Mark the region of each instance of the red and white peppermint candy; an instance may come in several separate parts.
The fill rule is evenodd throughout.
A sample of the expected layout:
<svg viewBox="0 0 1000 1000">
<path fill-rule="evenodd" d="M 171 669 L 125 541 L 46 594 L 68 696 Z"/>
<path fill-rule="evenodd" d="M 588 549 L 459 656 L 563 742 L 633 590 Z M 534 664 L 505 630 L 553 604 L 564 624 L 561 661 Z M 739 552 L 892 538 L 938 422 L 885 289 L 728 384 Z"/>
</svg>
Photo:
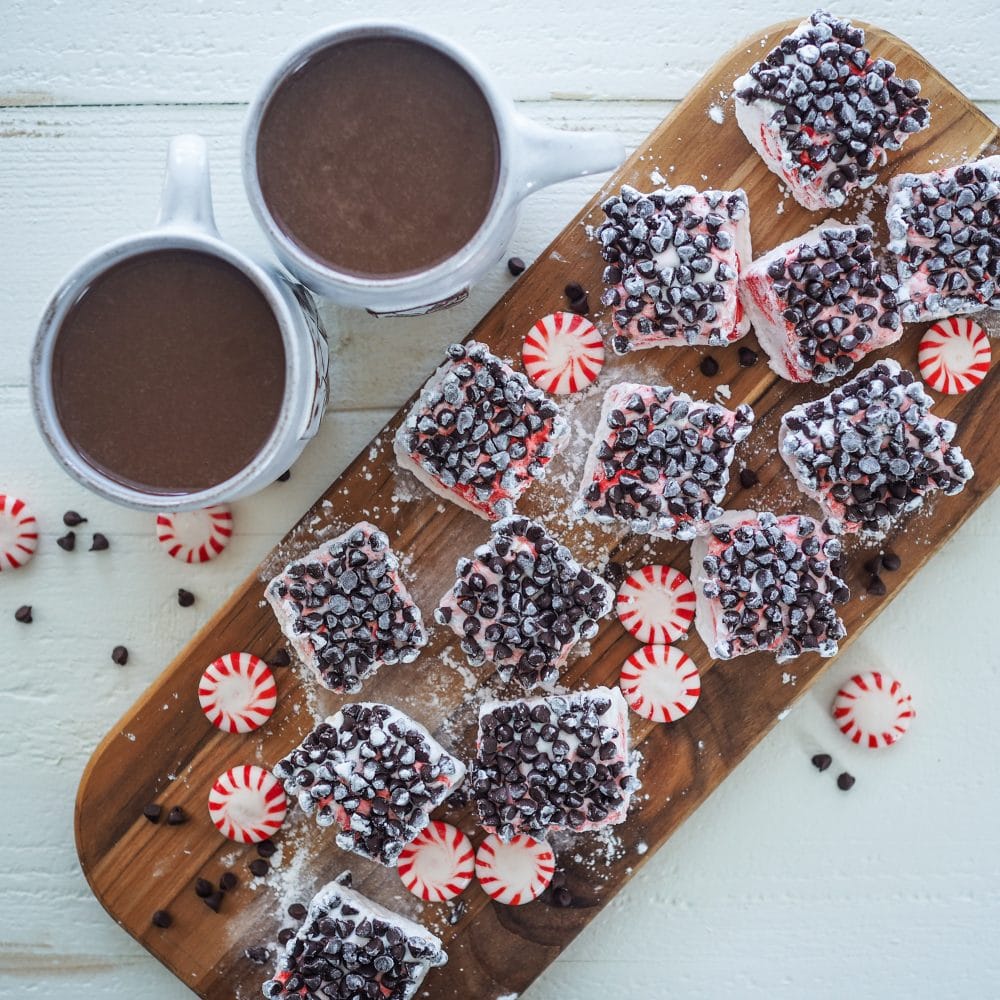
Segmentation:
<svg viewBox="0 0 1000 1000">
<path fill-rule="evenodd" d="M 30 561 L 36 551 L 38 540 L 38 531 L 36 519 L 24 501 L 9 495 L 0 493 L 0 570 L 20 568 Z"/>
<path fill-rule="evenodd" d="M 522 360 L 528 378 L 543 390 L 555 394 L 575 393 L 595 382 L 604 364 L 605 352 L 602 338 L 594 325 L 584 317 L 570 312 L 561 311 L 547 315 L 535 323 L 525 338 L 522 349 Z"/>
<path fill-rule="evenodd" d="M 701 692 L 700 675 L 693 661 L 675 646 L 647 645 L 628 657 L 621 670 L 619 685 L 632 711 L 645 718 L 657 722 L 674 722 L 686 715 L 695 707 Z"/>
<path fill-rule="evenodd" d="M 431 821 L 401 853 L 398 860 L 397 869 L 404 886 L 413 894 L 427 901 L 438 902 L 452 899 L 466 889 L 472 880 L 474 872 L 474 855 L 471 843 L 466 835 L 452 825 L 439 821 Z"/>
<path fill-rule="evenodd" d="M 495 834 L 490 834 L 481 844 L 476 853 L 475 868 L 477 877 L 484 891 L 494 900 L 505 905 L 520 905 L 538 898 L 551 882 L 555 867 L 552 849 L 545 841 L 539 841 L 520 833 L 506 844 Z"/>
<path fill-rule="evenodd" d="M 915 714 L 911 696 L 897 680 L 882 671 L 853 676 L 838 692 L 832 706 L 832 714 L 841 732 L 854 743 L 873 749 L 892 745 L 905 734 Z"/>
<path fill-rule="evenodd" d="M 224 504 L 197 510 L 158 515 L 156 521 L 157 538 L 172 557 L 187 563 L 201 563 L 210 560 L 223 551 L 227 545 L 232 534 L 233 520 L 230 508 Z"/>
<path fill-rule="evenodd" d="M 696 596 L 689 579 L 683 574 L 669 566 L 653 564 L 645 566 L 628 576 L 619 587 L 616 600 L 616 613 L 626 629 L 645 644 L 671 644 L 686 635 L 694 618 Z"/>
<path fill-rule="evenodd" d="M 936 323 L 927 330 L 919 345 L 918 362 L 922 378 L 930 386 L 940 392 L 953 395 L 965 393 L 979 385 L 987 373 L 991 360 L 991 348 L 985 331 L 976 323 L 964 317 L 951 317 Z"/>
<path fill-rule="evenodd" d="M 282 785 L 269 771 L 254 765 L 241 765 L 219 775 L 212 787 L 208 801 L 209 814 L 215 826 L 229 839 L 241 843 L 256 843 L 269 838 L 280 828 L 286 815 L 287 801 Z"/>
<path fill-rule="evenodd" d="M 269 667 L 259 658 L 246 652 L 231 652 L 213 661 L 204 671 L 198 687 L 199 701 L 203 712 L 212 724 L 222 731 L 233 733 L 247 733 L 257 729 L 269 719 L 276 705 L 277 694 L 275 680 Z"/>
</svg>

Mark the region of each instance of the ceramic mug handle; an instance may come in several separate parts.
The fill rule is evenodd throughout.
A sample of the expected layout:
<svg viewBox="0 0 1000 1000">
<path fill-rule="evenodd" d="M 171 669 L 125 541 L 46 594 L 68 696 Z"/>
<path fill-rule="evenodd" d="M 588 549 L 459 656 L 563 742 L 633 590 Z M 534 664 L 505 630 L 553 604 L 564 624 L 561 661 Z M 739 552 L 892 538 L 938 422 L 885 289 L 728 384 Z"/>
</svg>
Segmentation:
<svg viewBox="0 0 1000 1000">
<path fill-rule="evenodd" d="M 522 195 L 526 195 L 541 188 L 567 179 L 610 170 L 621 164 L 625 157 L 625 147 L 620 137 L 611 133 L 563 131 L 543 126 L 517 113 L 514 122 L 520 145 L 519 155 L 516 161 Z"/>
<path fill-rule="evenodd" d="M 194 229 L 214 235 L 218 235 L 213 213 L 207 142 L 202 136 L 195 134 L 182 134 L 172 138 L 169 143 L 166 169 L 157 224 L 157 228 Z"/>
</svg>

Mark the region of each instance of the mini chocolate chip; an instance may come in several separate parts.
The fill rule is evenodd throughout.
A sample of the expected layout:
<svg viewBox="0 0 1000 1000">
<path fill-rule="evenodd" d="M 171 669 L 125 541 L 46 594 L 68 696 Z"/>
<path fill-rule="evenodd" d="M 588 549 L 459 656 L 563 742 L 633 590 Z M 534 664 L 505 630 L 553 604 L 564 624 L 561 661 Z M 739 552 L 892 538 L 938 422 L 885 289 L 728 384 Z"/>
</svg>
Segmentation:
<svg viewBox="0 0 1000 1000">
<path fill-rule="evenodd" d="M 281 946 L 287 944 L 295 935 L 295 930 L 291 928 L 283 928 L 278 932 L 277 939 Z"/>
<path fill-rule="evenodd" d="M 864 570 L 870 575 L 878 575 L 881 571 L 884 564 L 883 559 L 880 555 L 876 555 L 864 563 Z"/>
<path fill-rule="evenodd" d="M 758 358 L 758 353 L 747 347 L 739 347 L 738 354 L 739 365 L 746 368 L 754 366 L 757 362 Z"/>
<path fill-rule="evenodd" d="M 715 376 L 719 371 L 719 364 L 712 356 L 705 356 L 701 361 L 699 367 L 702 374 L 708 377 Z"/>
<path fill-rule="evenodd" d="M 156 910 L 152 916 L 152 924 L 157 927 L 165 929 L 170 927 L 172 924 L 172 917 L 166 910 Z"/>
<path fill-rule="evenodd" d="M 244 952 L 244 956 L 249 960 L 255 964 L 260 965 L 266 964 L 270 956 L 268 949 L 260 946 L 247 948 Z"/>
<path fill-rule="evenodd" d="M 846 791 L 852 788 L 856 780 L 849 772 L 842 772 L 837 778 L 837 784 L 839 789 Z"/>
<path fill-rule="evenodd" d="M 276 482 L 283 483 L 289 481 L 291 475 L 291 471 L 292 470 L 288 469 L 277 478 Z"/>
<path fill-rule="evenodd" d="M 269 839 L 265 839 L 257 844 L 256 850 L 259 856 L 266 859 L 271 857 L 276 853 L 277 848 L 273 841 Z"/>
<path fill-rule="evenodd" d="M 221 907 L 223 899 L 223 893 L 220 891 L 214 891 L 203 898 L 203 902 L 214 912 L 218 913 Z"/>
<path fill-rule="evenodd" d="M 235 888 L 239 884 L 237 876 L 232 871 L 227 871 L 220 877 L 219 882 L 220 888 L 224 891 L 230 891 Z"/>
<path fill-rule="evenodd" d="M 573 896 L 565 886 L 558 886 L 552 893 L 553 902 L 558 906 L 564 908 L 572 906 L 573 902 Z"/>
<path fill-rule="evenodd" d="M 821 753 L 813 756 L 811 759 L 812 765 L 818 769 L 821 773 L 830 767 L 832 763 L 832 758 L 829 754 Z"/>
<path fill-rule="evenodd" d="M 878 596 L 884 596 L 887 592 L 887 588 L 880 576 L 876 574 L 872 574 L 867 585 L 866 590 L 869 595 Z"/>
<path fill-rule="evenodd" d="M 585 297 L 586 293 L 582 286 L 577 283 L 568 283 L 564 289 L 564 294 L 571 304 Z"/>
<path fill-rule="evenodd" d="M 891 552 L 887 552 L 882 555 L 882 565 L 884 569 L 893 572 L 898 571 L 901 566 L 901 558 L 896 554 Z"/>
<path fill-rule="evenodd" d="M 28 605 L 21 606 L 15 611 L 14 616 L 16 621 L 27 624 L 33 622 L 32 610 L 32 606 Z"/>
<path fill-rule="evenodd" d="M 291 657 L 286 648 L 279 648 L 269 661 L 269 665 L 273 667 L 285 667 L 291 664 Z"/>
<path fill-rule="evenodd" d="M 177 594 L 178 604 L 182 607 L 191 607 L 195 602 L 195 598 L 194 594 L 187 590 L 179 587 Z"/>
<path fill-rule="evenodd" d="M 287 910 L 289 916 L 296 920 L 300 920 L 304 919 L 308 911 L 306 906 L 299 902 L 295 902 L 290 905 Z"/>
<path fill-rule="evenodd" d="M 143 816 L 150 822 L 155 824 L 159 822 L 162 812 L 162 807 L 157 803 L 150 803 L 143 807 Z"/>
<path fill-rule="evenodd" d="M 270 866 L 268 862 L 262 858 L 258 858 L 251 861 L 248 866 L 252 874 L 258 877 L 262 877 L 268 873 Z"/>
<path fill-rule="evenodd" d="M 72 551 L 75 549 L 76 535 L 74 531 L 69 531 L 62 536 L 60 536 L 56 541 L 58 546 L 65 551 Z"/>
<path fill-rule="evenodd" d="M 64 513 L 62 520 L 67 527 L 74 527 L 87 522 L 87 518 L 83 517 L 77 512 L 73 510 L 69 510 Z"/>
<path fill-rule="evenodd" d="M 520 258 L 515 256 L 508 259 L 507 263 L 507 267 L 510 274 L 515 277 L 523 273 L 526 268 L 525 262 Z"/>
<path fill-rule="evenodd" d="M 109 549 L 110 544 L 106 536 L 101 533 L 94 533 L 92 542 L 89 551 L 103 551 Z"/>
<path fill-rule="evenodd" d="M 743 468 L 739 474 L 739 479 L 742 487 L 748 489 L 753 487 L 759 484 L 759 479 L 756 473 L 752 470 L 748 468 Z"/>
<path fill-rule="evenodd" d="M 468 903 L 463 899 L 459 899 L 452 904 L 447 917 L 447 921 L 449 925 L 454 926 L 464 917 L 468 910 Z"/>
<path fill-rule="evenodd" d="M 172 826 L 181 825 L 187 822 L 189 818 L 185 811 L 180 806 L 175 806 L 170 809 L 166 820 L 167 824 Z"/>
<path fill-rule="evenodd" d="M 579 315 L 586 316 L 590 313 L 589 301 L 586 295 L 570 302 L 570 311 Z"/>
<path fill-rule="evenodd" d="M 126 665 L 128 661 L 129 655 L 128 649 L 124 645 L 119 645 L 114 647 L 111 654 L 111 658 L 114 663 L 120 666 Z"/>
<path fill-rule="evenodd" d="M 198 877 L 195 882 L 194 889 L 197 896 L 204 899 L 212 894 L 214 890 L 213 884 L 208 880 L 202 877 Z"/>
</svg>

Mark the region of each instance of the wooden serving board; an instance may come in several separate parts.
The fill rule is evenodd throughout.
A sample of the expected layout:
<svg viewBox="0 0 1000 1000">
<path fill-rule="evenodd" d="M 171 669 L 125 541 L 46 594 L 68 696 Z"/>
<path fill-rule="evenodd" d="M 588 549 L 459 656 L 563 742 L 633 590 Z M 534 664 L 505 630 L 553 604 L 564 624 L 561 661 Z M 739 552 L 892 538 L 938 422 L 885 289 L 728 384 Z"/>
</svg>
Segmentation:
<svg viewBox="0 0 1000 1000">
<path fill-rule="evenodd" d="M 290 812 L 273 875 L 253 885 L 245 866 L 256 851 L 224 841 L 207 819 L 206 796 L 216 775 L 239 762 L 272 765 L 341 700 L 312 686 L 294 668 L 277 671 L 280 703 L 270 725 L 246 738 L 213 730 L 199 710 L 195 687 L 205 665 L 226 651 L 243 649 L 269 659 L 285 644 L 263 598 L 263 584 L 281 564 L 363 517 L 379 523 L 405 558 L 405 577 L 426 618 L 453 581 L 456 561 L 488 537 L 487 523 L 435 497 L 397 470 L 390 446 L 398 415 L 340 477 L 99 745 L 81 781 L 76 808 L 76 837 L 82 868 L 96 896 L 116 920 L 197 994 L 215 1000 L 256 997 L 267 971 L 243 958 L 244 947 L 273 943 L 280 927 L 294 924 L 282 911 L 292 897 L 306 901 L 314 890 L 347 867 L 363 892 L 424 921 L 442 936 L 451 960 L 424 982 L 428 996 L 489 999 L 525 989 L 743 758 L 830 663 L 808 655 L 781 669 L 767 655 L 714 664 L 694 633 L 683 647 L 701 669 L 704 691 L 693 714 L 669 727 L 631 717 L 632 742 L 643 754 L 641 790 L 626 823 L 609 834 L 581 836 L 558 854 L 575 905 L 560 909 L 542 900 L 515 909 L 492 903 L 475 884 L 464 893 L 465 912 L 420 903 L 404 892 L 395 873 L 338 851 L 328 833 Z M 780 194 L 777 180 L 757 158 L 735 124 L 731 100 L 719 125 L 707 113 L 740 74 L 794 25 L 789 21 L 748 39 L 725 56 L 484 318 L 472 334 L 502 356 L 518 359 L 523 335 L 538 317 L 563 307 L 566 282 L 581 282 L 597 306 L 602 263 L 583 226 L 599 221 L 599 201 L 623 182 L 650 190 L 655 168 L 672 184 L 747 189 L 751 206 L 753 243 L 758 253 L 809 229 L 817 219 Z M 609 360 L 596 388 L 566 404 L 574 429 L 572 445 L 552 463 L 549 478 L 528 492 L 520 510 L 544 520 L 583 561 L 597 567 L 609 558 L 629 569 L 656 560 L 688 571 L 688 545 L 646 540 L 567 522 L 566 511 L 605 387 L 620 379 L 670 384 L 707 399 L 721 383 L 731 387 L 730 405 L 749 401 L 759 417 L 753 434 L 738 450 L 733 473 L 745 464 L 757 471 L 761 485 L 743 491 L 734 473 L 726 507 L 817 512 L 796 489 L 775 450 L 778 419 L 790 406 L 824 394 L 824 389 L 781 382 L 763 363 L 740 369 L 734 347 L 710 351 L 722 368 L 712 380 L 699 373 L 702 348 L 647 351 Z M 990 414 L 1000 412 L 1000 364 L 995 364 L 983 384 L 970 395 L 941 398 L 935 412 L 959 422 L 958 441 L 977 473 L 961 496 L 937 499 L 886 543 L 902 557 L 902 571 L 886 575 L 888 597 L 866 597 L 861 565 L 870 554 L 853 542 L 846 547 L 853 598 L 842 611 L 852 640 L 1000 481 L 1000 448 Z M 449 630 L 434 627 L 430 645 L 413 665 L 385 667 L 364 686 L 363 699 L 389 701 L 423 722 L 447 744 L 469 757 L 473 748 L 476 706 L 486 692 L 505 692 L 488 668 L 468 670 Z M 921 81 L 933 115 L 931 129 L 912 138 L 885 172 L 923 170 L 994 151 L 999 130 L 913 49 L 880 29 L 869 28 L 869 47 Z M 620 664 L 639 645 L 611 616 L 585 654 L 572 658 L 562 679 L 570 687 L 616 684 Z M 215 915 L 191 891 L 197 875 L 215 880 L 228 867 L 242 880 Z M 142 817 L 142 807 L 152 800 L 184 807 L 193 819 L 184 826 L 153 825 Z M 882 232 L 883 198 L 870 194 L 833 214 L 845 221 L 868 211 Z M 910 326 L 891 354 L 913 370 L 923 326 Z M 478 840 L 471 809 L 439 810 Z M 175 922 L 167 931 L 151 926 L 151 912 L 169 909 Z M 797 675 L 796 685 L 782 683 L 784 670 Z M 414 373 L 414 388 L 429 373 Z"/>
</svg>

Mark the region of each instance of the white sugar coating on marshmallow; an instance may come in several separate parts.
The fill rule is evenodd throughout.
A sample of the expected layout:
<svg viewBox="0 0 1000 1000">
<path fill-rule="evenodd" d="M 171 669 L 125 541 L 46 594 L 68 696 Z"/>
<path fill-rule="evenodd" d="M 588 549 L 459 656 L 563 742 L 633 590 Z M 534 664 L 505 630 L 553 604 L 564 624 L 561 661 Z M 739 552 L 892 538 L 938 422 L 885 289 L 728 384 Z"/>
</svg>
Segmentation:
<svg viewBox="0 0 1000 1000">
<path fill-rule="evenodd" d="M 457 828 L 441 821 L 432 821 L 401 851 L 397 864 L 397 870 L 404 885 L 410 892 L 426 901 L 439 902 L 454 898 L 467 888 L 474 876 L 475 856 L 469 838 Z"/>
<path fill-rule="evenodd" d="M 909 135 L 929 127 L 928 101 L 919 97 L 920 85 L 916 80 L 897 77 L 893 62 L 875 57 L 865 48 L 865 31 L 820 9 L 803 22 L 733 84 L 736 117 L 741 130 L 768 168 L 785 182 L 796 201 L 809 210 L 840 207 L 853 188 L 869 188 L 876 180 L 877 170 L 887 162 L 887 152 L 899 150 Z"/>
<path fill-rule="evenodd" d="M 617 354 L 654 347 L 700 345 L 725 346 L 745 336 L 749 328 L 737 293 L 741 272 L 751 261 L 749 205 L 744 190 L 701 192 L 686 184 L 645 194 L 627 185 L 600 206 L 608 219 L 593 233 L 607 266 L 602 274 L 606 288 L 600 300 L 610 311 L 615 330 L 612 345 Z"/>
<path fill-rule="evenodd" d="M 156 537 L 170 556 L 186 563 L 202 563 L 213 559 L 225 549 L 232 535 L 234 518 L 228 505 L 220 504 L 199 510 L 178 512 L 156 515 Z"/>
<path fill-rule="evenodd" d="M 894 274 L 884 273 L 873 252 L 871 226 L 846 226 L 829 219 L 803 235 L 787 241 L 760 257 L 746 270 L 740 292 L 748 316 L 772 370 L 789 381 L 825 383 L 850 371 L 863 356 L 900 340 L 903 330 L 894 292 L 898 284 Z"/>
<path fill-rule="evenodd" d="M 400 574 L 400 559 L 390 547 L 388 536 L 368 521 L 362 521 L 290 564 L 266 586 L 265 595 L 283 632 L 298 656 L 324 687 L 337 692 L 355 693 L 383 664 L 413 663 L 428 640 L 420 609 L 412 599 Z"/>
<path fill-rule="evenodd" d="M 643 567 L 626 577 L 620 586 L 616 598 L 616 613 L 626 629 L 645 644 L 670 644 L 686 636 L 694 617 L 695 595 L 689 579 L 683 574 L 667 565 L 652 564 Z"/>
<path fill-rule="evenodd" d="M 735 446 L 751 432 L 754 417 L 752 409 L 744 403 L 732 410 L 715 403 L 699 401 L 668 386 L 654 386 L 625 382 L 610 387 L 605 396 L 600 418 L 585 464 L 578 495 L 571 508 L 572 515 L 608 527 L 622 522 L 633 532 L 662 538 L 688 540 L 707 531 L 711 523 L 720 516 Z"/>
<path fill-rule="evenodd" d="M 926 321 L 1000 307 L 1000 154 L 923 174 L 901 173 L 890 180 L 886 217 L 890 238 L 886 249 L 896 257 L 902 315 L 906 322 Z"/>
<path fill-rule="evenodd" d="M 778 663 L 788 662 L 803 653 L 815 652 L 824 657 L 834 656 L 847 632 L 834 606 L 845 603 L 851 594 L 840 575 L 841 541 L 835 534 L 841 529 L 835 520 L 822 523 L 798 513 L 778 517 L 770 512 L 728 511 L 713 527 L 710 535 L 695 540 L 691 549 L 692 576 L 697 596 L 695 625 L 710 654 L 723 660 L 758 651 L 774 653 Z"/>
<path fill-rule="evenodd" d="M 38 528 L 36 518 L 25 501 L 8 494 L 0 493 L 0 571 L 21 568 L 32 558 L 37 548 L 38 540 Z"/>
<path fill-rule="evenodd" d="M 832 716 L 843 735 L 854 743 L 872 749 L 882 748 L 894 744 L 907 732 L 915 713 L 911 696 L 899 681 L 885 672 L 876 671 L 853 676 L 838 692 L 832 706 Z"/>
<path fill-rule="evenodd" d="M 303 995 L 332 998 L 343 995 L 341 985 L 353 976 L 351 997 L 375 996 L 385 1000 L 412 1000 L 430 970 L 447 963 L 447 955 L 439 938 L 424 926 L 375 902 L 349 886 L 350 876 L 345 873 L 320 889 L 311 901 L 302 924 L 286 945 L 280 946 L 275 975 L 263 985 L 264 996 L 281 1000 L 299 1000 Z"/>
<path fill-rule="evenodd" d="M 988 371 L 992 358 L 992 353 L 988 338 L 982 327 L 966 317 L 950 317 L 932 325 L 925 333 L 919 344 L 918 364 L 922 378 L 931 388 L 949 395 L 963 394 L 980 385 Z"/>
<path fill-rule="evenodd" d="M 778 439 L 778 449 L 802 492 L 816 501 L 827 517 L 837 518 L 844 530 L 877 541 L 905 515 L 921 507 L 927 495 L 939 490 L 949 496 L 959 493 L 975 473 L 959 448 L 951 444 L 957 430 L 955 423 L 937 418 L 931 411 L 932 401 L 918 380 L 891 358 L 874 364 L 821 399 L 798 405 L 783 416 Z"/>
<path fill-rule="evenodd" d="M 647 645 L 628 657 L 622 668 L 619 685 L 632 711 L 646 719 L 656 722 L 672 723 L 687 715 L 696 705 L 701 693 L 700 675 L 694 662 L 677 647 L 662 645 Z"/>
<path fill-rule="evenodd" d="M 428 380 L 394 437 L 394 450 L 400 468 L 408 470 L 433 493 L 490 521 L 511 515 L 519 499 L 535 480 L 542 478 L 552 457 L 568 443 L 569 427 L 557 404 L 482 344 L 473 341 L 449 346 L 447 359 Z"/>
<path fill-rule="evenodd" d="M 314 814 L 319 827 L 340 826 L 335 840 L 338 847 L 394 868 L 404 847 L 428 825 L 430 813 L 455 791 L 465 778 L 465 765 L 450 753 L 422 725 L 389 704 L 360 702 L 346 704 L 334 715 L 319 723 L 294 750 L 276 764 L 273 771 L 305 813 Z"/>
<path fill-rule="evenodd" d="M 623 822 L 633 793 L 639 786 L 629 754 L 628 708 L 619 688 L 600 687 L 563 694 L 485 703 L 480 707 L 476 758 L 469 775 L 480 825 L 508 844 L 519 833 L 541 840 L 552 830 L 586 831 Z"/>
<path fill-rule="evenodd" d="M 522 360 L 526 373 L 533 383 L 544 391 L 558 395 L 577 393 L 595 382 L 604 364 L 605 352 L 601 334 L 591 322 L 579 314 L 560 311 L 545 316 L 534 324 L 526 336 L 522 348 Z"/>
<path fill-rule="evenodd" d="M 476 877 L 484 891 L 495 901 L 505 905 L 522 905 L 537 899 L 551 883 L 555 868 L 555 859 L 552 849 L 546 841 L 519 834 L 506 843 L 494 833 L 486 837 L 477 850 L 475 858 Z"/>
<path fill-rule="evenodd" d="M 286 816 L 287 804 L 285 793 L 277 779 L 269 772 L 255 765 L 242 765 L 228 770 L 219 775 L 211 788 L 208 801 L 208 811 L 213 823 L 227 839 L 242 843 L 256 843 L 269 838 L 280 828 Z"/>
<path fill-rule="evenodd" d="M 277 691 L 273 675 L 267 664 L 254 655 L 244 652 L 231 652 L 213 661 L 203 672 L 198 689 L 199 700 L 203 713 L 215 727 L 225 732 L 245 734 L 259 728 L 270 718 L 276 705 Z"/>
</svg>

